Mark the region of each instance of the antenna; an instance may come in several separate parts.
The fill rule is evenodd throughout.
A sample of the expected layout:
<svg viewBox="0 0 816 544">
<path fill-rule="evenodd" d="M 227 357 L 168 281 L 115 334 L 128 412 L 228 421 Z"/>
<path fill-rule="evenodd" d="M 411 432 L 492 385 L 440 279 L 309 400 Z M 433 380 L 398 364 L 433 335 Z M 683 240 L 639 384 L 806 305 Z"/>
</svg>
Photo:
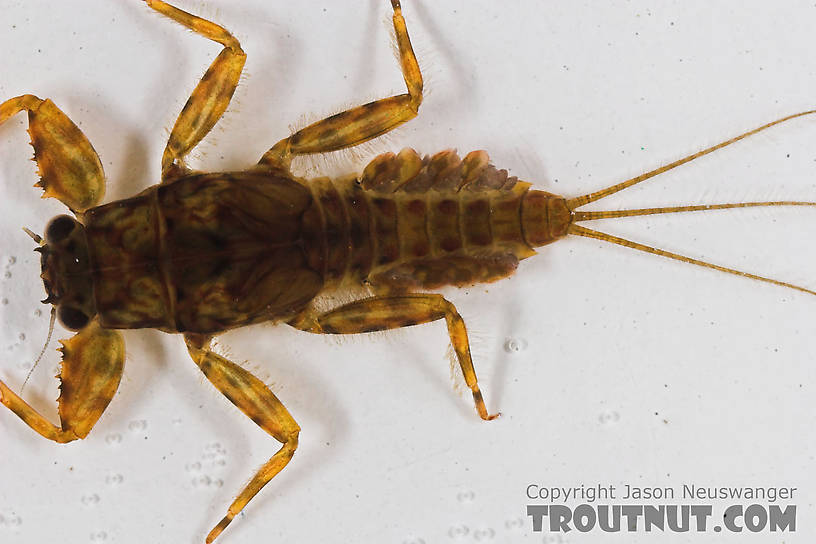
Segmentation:
<svg viewBox="0 0 816 544">
<path fill-rule="evenodd" d="M 20 390 L 20 395 L 22 395 L 24 389 L 35 368 L 36 368 L 43 356 L 51 340 L 55 323 L 56 315 L 56 307 L 52 305 L 50 316 L 49 330 L 46 341 L 41 351 L 29 372 L 28 373 Z"/>
</svg>

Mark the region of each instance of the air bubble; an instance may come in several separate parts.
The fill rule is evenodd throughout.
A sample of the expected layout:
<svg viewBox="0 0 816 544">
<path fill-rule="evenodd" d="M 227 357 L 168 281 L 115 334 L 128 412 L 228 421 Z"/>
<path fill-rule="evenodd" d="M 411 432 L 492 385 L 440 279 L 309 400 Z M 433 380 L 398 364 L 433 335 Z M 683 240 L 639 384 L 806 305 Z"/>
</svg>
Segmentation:
<svg viewBox="0 0 816 544">
<path fill-rule="evenodd" d="M 102 542 L 107 541 L 108 536 L 106 532 L 104 531 L 97 531 L 99 532 L 92 533 L 90 536 L 90 541 L 93 542 Z"/>
<path fill-rule="evenodd" d="M 620 414 L 616 411 L 611 410 L 603 412 L 599 415 L 599 420 L 601 424 L 606 425 L 610 425 L 616 423 L 620 420 Z"/>
<path fill-rule="evenodd" d="M 10 256 L 8 259 L 8 263 L 9 265 L 13 265 L 15 264 L 17 260 L 15 256 Z"/>
<path fill-rule="evenodd" d="M 468 527 L 464 525 L 452 526 L 454 527 L 449 528 L 448 533 L 449 537 L 455 539 L 464 539 L 469 535 L 470 531 Z"/>
<path fill-rule="evenodd" d="M 224 482 L 220 479 L 217 479 L 213 481 L 213 485 L 216 487 L 222 487 Z"/>
<path fill-rule="evenodd" d="M 6 279 L 10 279 L 12 277 L 12 273 L 10 271 L 6 271 L 4 274 L 4 276 Z"/>
<path fill-rule="evenodd" d="M 105 480 L 107 484 L 113 486 L 121 484 L 123 481 L 123 475 L 121 474 L 112 474 L 107 476 Z"/>
<path fill-rule="evenodd" d="M 424 539 L 417 537 L 409 537 L 402 541 L 402 544 L 426 544 Z"/>
<path fill-rule="evenodd" d="M 520 518 L 510 519 L 506 520 L 504 524 L 506 529 L 511 530 L 519 530 L 525 528 L 525 519 L 518 517 Z"/>
<path fill-rule="evenodd" d="M 482 529 L 475 530 L 473 536 L 474 540 L 479 541 L 484 541 L 491 540 L 495 538 L 495 531 L 491 528 L 486 528 Z"/>
<path fill-rule="evenodd" d="M 94 493 L 95 494 L 84 495 L 81 499 L 82 504 L 86 506 L 94 506 L 100 502 L 100 496 Z"/>
<path fill-rule="evenodd" d="M 0 298 L 0 303 L 4 304 L 2 305 L 7 305 L 9 304 L 9 300 L 6 298 L 2 298 L 1 300 Z"/>
<path fill-rule="evenodd" d="M 205 487 L 210 486 L 212 482 L 209 476 L 203 475 L 193 479 L 192 482 L 193 487 Z"/>
<path fill-rule="evenodd" d="M 509 353 L 517 353 L 522 351 L 526 349 L 528 344 L 526 340 L 522 338 L 518 338 L 510 337 L 505 340 L 504 347 L 505 351 Z"/>
<path fill-rule="evenodd" d="M 25 333 L 19 333 L 18 337 L 20 341 L 25 341 L 26 337 Z"/>
<path fill-rule="evenodd" d="M 134 420 L 129 423 L 128 428 L 131 431 L 135 432 L 145 430 L 147 426 L 147 420 Z"/>
<path fill-rule="evenodd" d="M 35 317 L 41 317 L 42 315 L 42 310 L 38 308 L 39 309 L 35 309 L 34 312 L 33 311 Z"/>
<path fill-rule="evenodd" d="M 19 527 L 22 523 L 21 518 L 14 513 L 8 511 L 5 513 L 0 513 L 0 527 Z"/>
<path fill-rule="evenodd" d="M 105 439 L 105 442 L 110 445 L 116 445 L 121 443 L 122 442 L 122 438 L 121 434 L 117 433 L 113 433 L 108 435 L 107 435 Z"/>
<path fill-rule="evenodd" d="M 189 472 L 198 472 L 200 471 L 202 467 L 200 462 L 193 462 L 195 463 L 190 463 L 186 465 L 185 469 Z"/>
<path fill-rule="evenodd" d="M 567 541 L 563 535 L 557 534 L 552 534 L 544 536 L 543 541 L 544 544 L 565 544 Z"/>
<path fill-rule="evenodd" d="M 472 491 L 465 491 L 457 493 L 457 499 L 459 502 L 466 503 L 473 502 L 475 498 L 475 493 Z"/>
</svg>

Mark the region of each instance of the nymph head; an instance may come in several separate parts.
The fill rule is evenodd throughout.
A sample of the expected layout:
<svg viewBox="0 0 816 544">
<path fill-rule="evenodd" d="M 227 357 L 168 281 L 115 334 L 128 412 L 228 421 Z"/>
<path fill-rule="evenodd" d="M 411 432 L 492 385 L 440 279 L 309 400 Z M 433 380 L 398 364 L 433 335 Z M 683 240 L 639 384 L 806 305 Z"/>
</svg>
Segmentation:
<svg viewBox="0 0 816 544">
<path fill-rule="evenodd" d="M 92 285 L 88 248 L 83 225 L 74 218 L 67 215 L 60 215 L 51 220 L 46 228 L 44 243 L 36 249 L 41 255 L 42 280 L 48 296 L 42 303 L 53 304 L 57 307 L 57 317 L 65 328 L 76 331 L 84 328 L 96 314 Z"/>
</svg>

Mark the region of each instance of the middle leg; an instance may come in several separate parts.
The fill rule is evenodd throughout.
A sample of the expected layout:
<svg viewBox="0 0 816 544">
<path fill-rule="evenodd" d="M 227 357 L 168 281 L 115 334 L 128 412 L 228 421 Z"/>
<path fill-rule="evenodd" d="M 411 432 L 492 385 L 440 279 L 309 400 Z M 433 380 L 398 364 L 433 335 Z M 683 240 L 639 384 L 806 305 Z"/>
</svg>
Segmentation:
<svg viewBox="0 0 816 544">
<path fill-rule="evenodd" d="M 183 162 L 186 156 L 211 130 L 227 108 L 237 86 L 246 58 L 238 40 L 222 27 L 214 23 L 181 10 L 160 0 L 144 0 L 150 7 L 196 33 L 221 44 L 225 47 L 212 63 L 187 101 L 175 123 L 162 157 L 162 179 L 165 183 L 189 171 Z"/>
<path fill-rule="evenodd" d="M 190 355 L 211 383 L 235 405 L 267 433 L 283 444 L 279 451 L 262 466 L 232 503 L 223 519 L 212 529 L 206 539 L 206 544 L 211 544 L 259 491 L 289 463 L 297 447 L 300 428 L 284 406 L 262 381 L 238 365 L 212 352 L 210 346 L 210 337 L 194 334 L 185 334 L 185 341 Z"/>
</svg>

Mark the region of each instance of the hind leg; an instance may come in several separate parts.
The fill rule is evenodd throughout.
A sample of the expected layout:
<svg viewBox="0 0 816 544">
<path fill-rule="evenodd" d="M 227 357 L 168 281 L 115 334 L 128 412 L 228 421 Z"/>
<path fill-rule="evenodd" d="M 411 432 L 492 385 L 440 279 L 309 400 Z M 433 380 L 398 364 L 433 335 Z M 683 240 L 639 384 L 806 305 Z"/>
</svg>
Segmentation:
<svg viewBox="0 0 816 544">
<path fill-rule="evenodd" d="M 454 305 L 439 294 L 404 294 L 376 296 L 353 302 L 322 314 L 308 310 L 289 322 L 291 326 L 308 332 L 326 334 L 353 334 L 386 330 L 410 326 L 445 319 L 450 339 L 464 376 L 467 385 L 471 391 L 478 414 L 483 420 L 492 420 L 499 415 L 488 413 L 478 382 L 470 351 L 468 337 L 465 324 Z"/>
<path fill-rule="evenodd" d="M 344 111 L 308 126 L 275 144 L 260 160 L 261 165 L 288 170 L 292 155 L 328 152 L 357 145 L 384 134 L 416 116 L 422 100 L 423 81 L 402 14 L 399 0 L 391 0 L 393 11 L 393 23 L 399 50 L 402 73 L 407 87 L 407 93 L 382 99 Z"/>
</svg>

